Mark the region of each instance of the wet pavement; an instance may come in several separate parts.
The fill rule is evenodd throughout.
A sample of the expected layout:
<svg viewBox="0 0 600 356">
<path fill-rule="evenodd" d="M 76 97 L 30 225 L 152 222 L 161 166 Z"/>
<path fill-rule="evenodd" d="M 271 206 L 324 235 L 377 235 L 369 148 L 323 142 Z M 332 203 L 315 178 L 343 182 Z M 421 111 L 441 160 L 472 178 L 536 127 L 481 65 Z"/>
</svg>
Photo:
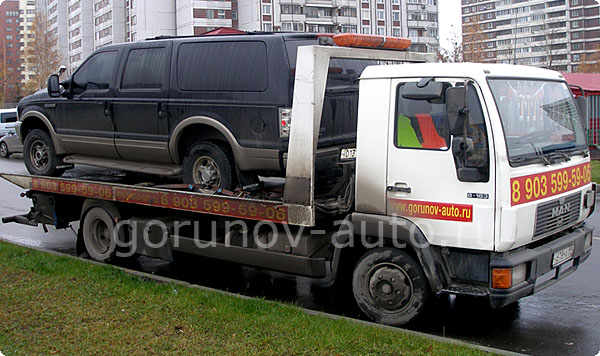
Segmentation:
<svg viewBox="0 0 600 356">
<path fill-rule="evenodd" d="M 470 298 L 437 298 L 425 317 L 417 324 L 409 326 L 410 329 L 437 335 L 442 335 L 487 346 L 535 355 L 571 355 L 594 356 L 600 352 L 600 250 L 596 248 L 589 259 L 574 274 L 533 296 L 528 297 L 508 307 L 498 310 L 491 309 L 481 300 Z M 331 287 L 329 279 L 315 280 L 203 259 L 182 259 L 175 264 L 143 257 L 125 266 L 201 285 L 246 295 L 293 303 L 302 307 L 364 319 L 349 296 Z M 14 224 L 0 225 L 0 238 L 25 245 L 41 247 L 68 253 L 75 254 L 75 233 L 70 230 L 55 231 L 52 227 L 47 235 L 41 229 Z M 29 200 L 18 197 L 22 190 L 4 181 L 0 181 L 0 216 L 8 216 L 27 212 L 31 206 Z M 6 160 L 0 160 L 0 172 L 26 173 L 21 159 L 16 157 Z M 596 227 L 600 237 L 600 213 L 596 212 L 588 221 Z M 600 238 L 596 237 L 594 243 L 600 247 Z"/>
</svg>

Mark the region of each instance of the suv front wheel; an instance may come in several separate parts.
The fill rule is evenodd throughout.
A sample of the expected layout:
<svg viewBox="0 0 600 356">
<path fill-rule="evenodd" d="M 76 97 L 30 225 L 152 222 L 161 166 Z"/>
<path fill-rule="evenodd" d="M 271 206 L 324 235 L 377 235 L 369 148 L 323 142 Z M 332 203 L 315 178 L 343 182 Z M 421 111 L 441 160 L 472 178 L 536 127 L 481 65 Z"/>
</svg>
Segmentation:
<svg viewBox="0 0 600 356">
<path fill-rule="evenodd" d="M 216 189 L 219 188 L 230 190 L 235 189 L 235 169 L 233 161 L 225 150 L 221 146 L 208 142 L 200 142 L 191 145 L 186 154 L 183 161 L 183 179 L 185 183 L 202 184 Z"/>
<path fill-rule="evenodd" d="M 65 170 L 56 168 L 59 162 L 59 160 L 56 155 L 52 140 L 46 132 L 38 129 L 34 129 L 26 137 L 24 143 L 24 149 L 23 154 L 26 167 L 30 174 L 42 176 L 52 176 L 57 177 L 63 174 Z"/>
</svg>

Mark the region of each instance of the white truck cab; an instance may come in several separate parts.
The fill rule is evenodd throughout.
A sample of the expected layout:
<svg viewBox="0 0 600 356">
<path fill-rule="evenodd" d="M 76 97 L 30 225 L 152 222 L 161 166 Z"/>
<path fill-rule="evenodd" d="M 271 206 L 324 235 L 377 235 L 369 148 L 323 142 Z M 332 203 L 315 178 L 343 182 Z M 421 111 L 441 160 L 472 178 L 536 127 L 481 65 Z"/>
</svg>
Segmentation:
<svg viewBox="0 0 600 356">
<path fill-rule="evenodd" d="M 434 274 L 443 275 L 438 289 L 453 292 L 489 296 L 493 307 L 501 307 L 547 286 L 575 270 L 591 253 L 592 229 L 582 222 L 593 212 L 595 197 L 585 133 L 581 123 L 577 105 L 563 77 L 554 71 L 522 66 L 487 64 L 428 63 L 368 67 L 361 75 L 357 142 L 355 228 L 361 220 L 373 224 L 383 216 L 395 218 L 404 225 L 409 225 L 423 236 L 433 257 L 430 263 L 441 265 L 429 271 L 428 280 Z"/>
</svg>

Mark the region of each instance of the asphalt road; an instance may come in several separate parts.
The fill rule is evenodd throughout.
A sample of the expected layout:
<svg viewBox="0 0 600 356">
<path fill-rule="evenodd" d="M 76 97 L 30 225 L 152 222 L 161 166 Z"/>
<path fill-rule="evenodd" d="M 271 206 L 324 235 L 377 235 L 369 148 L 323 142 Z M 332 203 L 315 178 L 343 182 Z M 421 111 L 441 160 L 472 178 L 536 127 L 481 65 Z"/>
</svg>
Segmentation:
<svg viewBox="0 0 600 356">
<path fill-rule="evenodd" d="M 517 303 L 501 310 L 493 310 L 477 300 L 469 298 L 445 298 L 437 300 L 424 321 L 409 328 L 428 333 L 446 336 L 502 349 L 536 355 L 571 355 L 594 356 L 600 353 L 600 248 L 597 247 L 590 258 L 574 274 L 535 295 L 523 299 Z M 134 268 L 236 293 L 295 303 L 308 308 L 362 318 L 350 298 L 342 298 L 334 293 L 328 280 L 315 280 L 204 260 L 173 264 L 148 258 L 142 258 L 126 267 Z M 42 247 L 75 254 L 75 235 L 72 230 L 51 230 L 45 235 L 42 229 L 13 224 L 0 225 L 0 238 L 25 245 Z M 25 213 L 30 209 L 30 201 L 19 196 L 22 190 L 2 180 L 0 184 L 0 217 Z M 0 160 L 0 173 L 27 173 L 19 156 Z M 599 231 L 595 234 L 600 235 L 600 212 L 596 212 L 588 221 Z M 600 247 L 600 238 L 594 237 L 594 243 Z"/>
</svg>

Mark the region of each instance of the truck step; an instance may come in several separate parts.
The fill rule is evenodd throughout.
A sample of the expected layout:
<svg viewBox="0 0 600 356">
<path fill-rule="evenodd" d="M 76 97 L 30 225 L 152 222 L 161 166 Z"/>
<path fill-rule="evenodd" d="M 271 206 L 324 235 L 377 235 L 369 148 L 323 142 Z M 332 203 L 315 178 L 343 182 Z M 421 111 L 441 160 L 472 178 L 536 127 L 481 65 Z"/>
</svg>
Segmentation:
<svg viewBox="0 0 600 356">
<path fill-rule="evenodd" d="M 478 297 L 485 297 L 489 295 L 489 291 L 487 288 L 467 285 L 463 285 L 455 284 L 457 285 L 452 285 L 443 289 L 442 288 L 442 292 L 451 294 L 466 295 Z"/>
</svg>

